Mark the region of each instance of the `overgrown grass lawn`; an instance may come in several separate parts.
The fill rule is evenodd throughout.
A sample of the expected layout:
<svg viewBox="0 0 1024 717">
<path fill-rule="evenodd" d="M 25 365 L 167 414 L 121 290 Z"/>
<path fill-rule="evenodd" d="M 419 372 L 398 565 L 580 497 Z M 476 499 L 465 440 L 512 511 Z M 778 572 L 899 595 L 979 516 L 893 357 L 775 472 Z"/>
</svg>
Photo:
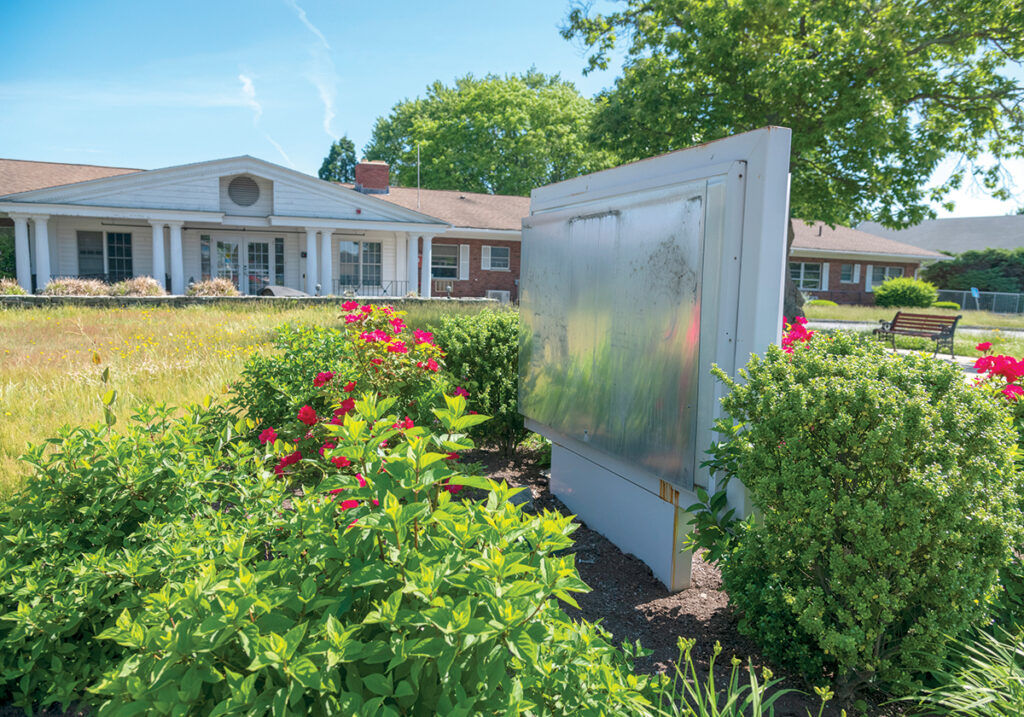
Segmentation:
<svg viewBox="0 0 1024 717">
<path fill-rule="evenodd" d="M 857 306 L 849 305 L 829 306 L 811 305 L 804 307 L 805 315 L 812 320 L 833 320 L 862 321 L 876 323 L 881 320 L 891 320 L 898 309 L 872 306 Z M 998 327 L 1024 330 L 1024 315 L 1004 314 L 982 311 L 962 310 L 958 311 L 930 308 L 928 309 L 907 309 L 916 312 L 951 316 L 962 315 L 960 326 Z"/>
<path fill-rule="evenodd" d="M 336 325 L 342 312 L 338 306 L 287 308 L 276 305 L 238 306 L 226 304 L 200 307 L 107 309 L 87 307 L 66 307 L 51 309 L 0 309 L 0 497 L 17 490 L 29 467 L 18 459 L 27 445 L 54 436 L 62 425 L 88 424 L 102 419 L 100 374 L 110 368 L 110 386 L 118 391 L 118 415 L 126 415 L 139 402 L 151 400 L 181 406 L 224 391 L 252 352 L 271 350 L 275 327 L 289 321 Z M 477 312 L 483 305 L 436 303 L 411 307 L 405 321 L 411 326 L 420 327 L 437 320 L 443 312 Z"/>
</svg>

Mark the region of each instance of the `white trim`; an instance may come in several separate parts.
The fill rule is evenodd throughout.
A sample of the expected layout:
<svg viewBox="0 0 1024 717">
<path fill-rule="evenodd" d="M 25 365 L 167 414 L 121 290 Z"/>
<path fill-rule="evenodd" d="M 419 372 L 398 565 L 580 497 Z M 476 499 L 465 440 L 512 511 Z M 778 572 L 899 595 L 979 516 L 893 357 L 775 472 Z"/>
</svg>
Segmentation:
<svg viewBox="0 0 1024 717">
<path fill-rule="evenodd" d="M 186 222 L 203 221 L 222 222 L 225 214 L 218 212 L 176 210 L 64 204 L 53 204 L 0 201 L 0 212 L 9 213 L 46 214 L 58 216 L 72 216 L 88 218 L 133 219 L 160 221 L 182 221 Z"/>
<path fill-rule="evenodd" d="M 507 272 L 511 271 L 511 249 L 508 247 L 499 247 L 488 246 L 484 247 L 487 250 L 488 264 L 486 268 L 491 271 L 496 271 Z M 496 249 L 504 250 L 508 252 L 508 266 L 504 267 L 498 267 L 494 265 L 493 258 L 493 250 Z"/>
<path fill-rule="evenodd" d="M 447 225 L 441 223 L 435 224 L 394 221 L 360 220 L 352 220 L 295 216 L 284 216 L 272 215 L 268 217 L 270 226 L 279 227 L 312 227 L 335 230 L 349 229 L 363 231 L 378 230 L 382 231 L 429 232 L 432 237 L 443 231 Z"/>
<path fill-rule="evenodd" d="M 854 286 L 860 284 L 861 265 L 860 263 L 850 262 L 842 262 L 840 269 L 840 286 Z M 844 281 L 842 278 L 842 266 L 847 264 L 851 265 L 853 268 L 851 281 Z"/>
<path fill-rule="evenodd" d="M 868 293 L 873 293 L 873 289 L 871 281 L 873 265 L 868 263 L 865 268 L 866 276 L 864 286 L 865 284 L 865 291 Z"/>
<path fill-rule="evenodd" d="M 898 254 L 831 250 L 821 250 L 793 247 L 790 252 L 791 257 L 823 258 L 828 257 L 836 257 L 852 259 L 889 261 L 894 262 L 904 261 L 905 263 L 941 261 L 950 260 L 954 257 L 947 256 Z"/>
<path fill-rule="evenodd" d="M 459 244 L 458 280 L 468 280 L 470 271 L 470 245 L 466 244 Z"/>
<path fill-rule="evenodd" d="M 821 266 L 821 291 L 829 291 L 829 282 L 830 262 L 823 262 Z"/>
<path fill-rule="evenodd" d="M 443 238 L 486 239 L 509 241 L 521 241 L 522 233 L 520 229 L 513 230 L 503 229 L 493 229 L 462 227 L 454 227 L 443 233 Z"/>
<path fill-rule="evenodd" d="M 488 271 L 491 269 L 490 255 L 491 247 L 488 245 L 483 245 L 481 253 L 481 270 Z"/>
</svg>

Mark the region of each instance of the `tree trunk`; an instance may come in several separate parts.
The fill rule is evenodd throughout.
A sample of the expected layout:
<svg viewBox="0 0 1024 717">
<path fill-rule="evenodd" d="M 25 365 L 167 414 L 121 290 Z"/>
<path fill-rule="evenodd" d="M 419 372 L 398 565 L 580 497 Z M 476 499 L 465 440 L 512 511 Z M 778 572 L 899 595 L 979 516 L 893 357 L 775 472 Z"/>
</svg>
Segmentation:
<svg viewBox="0 0 1024 717">
<path fill-rule="evenodd" d="M 784 273 L 784 278 L 785 284 L 784 295 L 783 314 L 786 319 L 791 319 L 804 316 L 803 307 L 803 297 L 792 280 L 788 268 L 789 257 L 795 234 L 793 222 L 791 218 L 788 223 L 786 258 Z"/>
</svg>

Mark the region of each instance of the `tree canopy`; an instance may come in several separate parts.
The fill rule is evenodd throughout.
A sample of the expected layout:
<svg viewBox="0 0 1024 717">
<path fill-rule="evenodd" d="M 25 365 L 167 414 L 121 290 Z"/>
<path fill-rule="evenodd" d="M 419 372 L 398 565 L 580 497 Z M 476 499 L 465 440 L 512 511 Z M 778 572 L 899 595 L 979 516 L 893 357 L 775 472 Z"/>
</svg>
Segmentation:
<svg viewBox="0 0 1024 717">
<path fill-rule="evenodd" d="M 452 87 L 436 82 L 429 86 L 424 97 L 397 103 L 388 116 L 379 118 L 364 152 L 367 158 L 389 162 L 392 180 L 399 186 L 416 186 L 417 176 L 417 145 L 420 151 L 420 184 L 427 188 L 523 195 L 535 187 L 610 166 L 610 153 L 591 147 L 588 130 L 595 105 L 580 94 L 572 83 L 532 70 L 522 75 L 476 77 L 469 75 L 457 79 Z"/>
<path fill-rule="evenodd" d="M 354 142 L 344 135 L 332 144 L 318 172 L 318 176 L 321 180 L 344 182 L 353 182 L 356 159 Z"/>
<path fill-rule="evenodd" d="M 1009 198 L 1000 162 L 1022 154 L 1022 83 L 1014 77 L 1024 56 L 1024 15 L 1020 0 L 791 0 L 625 0 L 617 12 L 593 13 L 588 5 L 571 8 L 561 34 L 582 41 L 589 51 L 587 71 L 607 67 L 616 44 L 626 41 L 624 71 L 612 88 L 600 94 L 593 128 L 599 146 L 616 151 L 622 160 L 637 159 L 771 124 L 792 128 L 792 216 L 843 224 L 872 219 L 892 227 L 911 225 L 935 214 L 930 206 L 973 175 L 996 197 Z M 932 175 L 947 156 L 961 160 L 939 186 L 929 188 Z"/>
</svg>

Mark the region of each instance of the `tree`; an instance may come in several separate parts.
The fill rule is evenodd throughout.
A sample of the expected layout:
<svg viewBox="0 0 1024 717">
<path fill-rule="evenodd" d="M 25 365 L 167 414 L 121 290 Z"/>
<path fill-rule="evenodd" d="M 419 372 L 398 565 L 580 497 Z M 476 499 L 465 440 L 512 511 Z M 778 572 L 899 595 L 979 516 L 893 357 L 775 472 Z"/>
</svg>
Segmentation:
<svg viewBox="0 0 1024 717">
<path fill-rule="evenodd" d="M 1011 74 L 1024 57 L 1024 19 L 1019 0 L 786 0 L 704 2 L 700 0 L 625 0 L 623 10 L 593 15 L 587 6 L 571 8 L 562 35 L 581 40 L 590 51 L 586 71 L 608 67 L 611 52 L 622 36 L 629 39 L 623 72 L 612 88 L 600 94 L 594 128 L 597 145 L 615 149 L 623 159 L 636 159 L 768 125 L 783 125 L 792 129 L 791 216 L 840 225 L 873 219 L 893 228 L 911 225 L 936 214 L 929 203 L 942 200 L 972 174 L 996 197 L 1008 198 L 1001 161 L 1023 154 L 1019 138 L 1024 130 L 1021 83 Z M 951 155 L 962 159 L 940 185 L 928 185 L 940 162 Z"/>
<path fill-rule="evenodd" d="M 333 143 L 318 172 L 319 178 L 323 180 L 342 182 L 353 182 L 356 159 L 354 143 L 346 135 Z"/>
<path fill-rule="evenodd" d="M 428 87 L 425 97 L 396 103 L 389 115 L 378 119 L 364 153 L 367 158 L 386 161 L 391 167 L 391 175 L 397 186 L 417 186 L 417 146 L 420 152 L 420 184 L 427 188 L 524 195 L 535 187 L 610 166 L 611 155 L 590 146 L 588 132 L 595 105 L 579 94 L 572 83 L 531 70 L 519 76 L 461 77 L 450 87 L 436 81 Z"/>
</svg>

